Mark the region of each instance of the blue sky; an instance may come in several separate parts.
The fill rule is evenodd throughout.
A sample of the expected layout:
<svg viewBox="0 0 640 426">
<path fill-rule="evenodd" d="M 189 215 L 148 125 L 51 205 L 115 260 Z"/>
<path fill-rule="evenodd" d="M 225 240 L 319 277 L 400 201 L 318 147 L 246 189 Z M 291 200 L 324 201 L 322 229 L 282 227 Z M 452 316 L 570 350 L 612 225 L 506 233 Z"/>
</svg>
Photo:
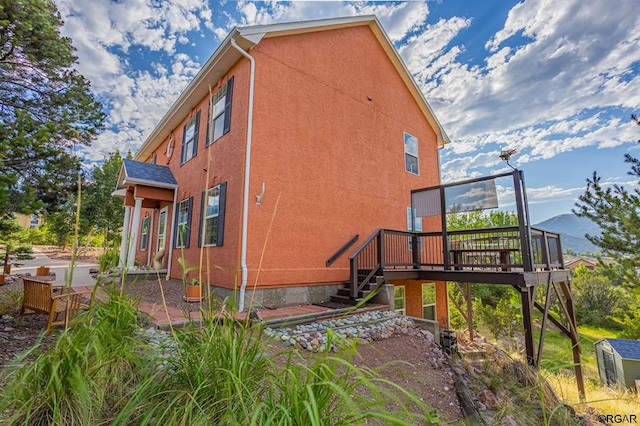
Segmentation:
<svg viewBox="0 0 640 426">
<path fill-rule="evenodd" d="M 527 0 L 520 2 L 504 0 L 463 1 L 457 0 L 394 2 L 276 2 L 174 0 L 54 0 L 65 22 L 63 33 L 73 39 L 79 60 L 78 68 L 92 83 L 92 88 L 109 113 L 108 128 L 83 154 L 87 162 L 101 161 L 109 152 L 136 150 L 179 94 L 234 26 L 368 14 L 377 15 L 453 142 L 440 151 L 443 183 L 510 170 L 498 156 L 502 149 L 517 149 L 510 163 L 524 170 L 533 223 L 570 211 L 579 195 L 584 192 L 587 178 L 596 170 L 605 183 L 634 184 L 622 159 L 625 152 L 638 156 L 640 129 L 628 119 L 632 112 L 640 113 L 640 17 L 637 0 Z"/>
</svg>

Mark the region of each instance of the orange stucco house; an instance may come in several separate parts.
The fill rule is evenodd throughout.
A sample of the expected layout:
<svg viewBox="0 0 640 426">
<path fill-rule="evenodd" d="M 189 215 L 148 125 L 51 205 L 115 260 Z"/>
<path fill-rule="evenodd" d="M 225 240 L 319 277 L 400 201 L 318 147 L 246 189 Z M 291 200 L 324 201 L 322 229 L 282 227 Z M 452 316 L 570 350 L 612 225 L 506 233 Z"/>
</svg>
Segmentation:
<svg viewBox="0 0 640 426">
<path fill-rule="evenodd" d="M 188 278 L 200 277 L 223 295 L 235 295 L 240 310 L 263 305 L 282 306 L 327 300 L 350 278 L 349 252 L 378 228 L 407 230 L 410 225 L 411 190 L 440 184 L 438 151 L 449 139 L 376 17 L 356 17 L 236 28 L 228 35 L 147 138 L 132 160 L 125 160 L 115 195 L 123 197 L 126 208 L 121 255 L 123 266 L 155 264 L 166 270 L 169 277 L 182 278 L 181 257 L 189 268 Z M 396 308 L 416 317 L 428 316 L 447 326 L 447 296 L 444 282 L 394 281 Z M 334 254 L 357 235 L 360 241 L 333 260 Z"/>
</svg>

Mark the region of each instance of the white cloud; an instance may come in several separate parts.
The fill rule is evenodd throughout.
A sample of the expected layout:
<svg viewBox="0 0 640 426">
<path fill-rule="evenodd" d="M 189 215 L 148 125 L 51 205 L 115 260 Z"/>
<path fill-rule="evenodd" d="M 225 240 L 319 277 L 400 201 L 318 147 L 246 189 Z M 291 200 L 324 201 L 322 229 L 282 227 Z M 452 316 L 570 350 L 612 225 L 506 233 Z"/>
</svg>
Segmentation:
<svg viewBox="0 0 640 426">
<path fill-rule="evenodd" d="M 108 109 L 107 128 L 88 148 L 83 149 L 82 155 L 85 160 L 91 162 L 102 160 L 108 152 L 119 150 L 124 153 L 129 149 L 135 151 L 182 90 L 199 70 L 200 64 L 184 53 L 175 53 L 176 42 L 185 44 L 189 42 L 188 34 L 211 26 L 211 11 L 206 3 L 196 0 L 171 0 L 160 2 L 149 2 L 145 0 L 122 0 L 118 2 L 107 0 L 56 0 L 57 5 L 65 22 L 62 32 L 72 38 L 79 58 L 78 70 L 92 82 L 92 89 Z M 133 57 L 145 49 L 158 54 L 160 59 L 150 63 L 149 70 L 140 69 L 134 62 L 141 60 Z"/>
<path fill-rule="evenodd" d="M 491 162 L 476 154 L 493 144 L 494 156 L 503 146 L 519 150 L 518 164 L 552 158 L 561 153 L 587 147 L 605 148 L 635 143 L 638 129 L 628 123 L 627 114 L 611 116 L 610 107 L 619 112 L 640 106 L 640 79 L 632 70 L 640 45 L 640 14 L 634 13 L 635 3 L 630 0 L 618 2 L 613 9 L 610 2 L 602 0 L 585 3 L 579 0 L 560 2 L 526 0 L 511 9 L 502 29 L 485 44 L 491 53 L 482 65 L 470 66 L 459 61 L 459 54 L 464 51 L 464 46 L 450 46 L 456 29 L 473 28 L 473 21 L 447 21 L 447 31 L 434 31 L 440 35 L 445 34 L 440 45 L 435 44 L 432 37 L 422 36 L 433 45 L 426 49 L 421 41 L 415 51 L 409 43 L 400 48 L 453 142 L 441 153 L 444 180 L 474 176 L 492 166 Z"/>
<path fill-rule="evenodd" d="M 474 177 L 503 166 L 497 156 L 501 148 L 508 146 L 519 150 L 518 164 L 542 160 L 566 152 L 587 147 L 609 148 L 638 140 L 636 128 L 604 111 L 608 108 L 626 109 L 640 106 L 640 80 L 631 69 L 640 47 L 640 14 L 630 13 L 636 9 L 634 0 L 619 0 L 613 8 L 608 0 L 552 2 L 548 0 L 526 0 L 512 7 L 502 27 L 486 41 L 487 57 L 471 66 L 462 60 L 467 47 L 458 41 L 462 32 L 470 32 L 481 23 L 464 16 L 455 16 L 429 23 L 429 4 L 425 1 L 390 3 L 362 2 L 225 2 L 208 4 L 199 0 L 170 0 L 158 2 L 143 0 L 91 0 L 55 0 L 65 20 L 64 34 L 73 38 L 80 60 L 78 68 L 92 83 L 92 88 L 110 108 L 109 132 L 103 133 L 86 155 L 94 160 L 115 147 L 136 149 L 200 67 L 200 63 L 181 52 L 203 36 L 222 40 L 234 26 L 368 14 L 376 14 L 423 90 L 453 141 L 441 154 L 443 179 Z M 139 52 L 153 52 L 144 70 L 138 69 Z"/>
</svg>

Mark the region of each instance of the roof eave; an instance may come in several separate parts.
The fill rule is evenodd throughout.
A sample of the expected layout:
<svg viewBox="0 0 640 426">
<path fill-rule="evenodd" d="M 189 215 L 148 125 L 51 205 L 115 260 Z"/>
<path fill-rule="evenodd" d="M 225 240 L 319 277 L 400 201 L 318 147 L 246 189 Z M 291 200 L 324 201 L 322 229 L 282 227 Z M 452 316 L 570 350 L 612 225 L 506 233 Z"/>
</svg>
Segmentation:
<svg viewBox="0 0 640 426">
<path fill-rule="evenodd" d="M 451 142 L 449 138 L 408 69 L 375 15 L 364 15 L 354 17 L 317 20 L 234 28 L 227 36 L 197 74 L 180 95 L 146 139 L 135 155 L 134 159 L 140 161 L 145 159 L 161 140 L 165 140 L 180 123 L 196 106 L 199 101 L 207 95 L 210 86 L 215 85 L 241 57 L 240 53 L 231 46 L 231 39 L 235 39 L 237 44 L 245 50 L 249 50 L 259 43 L 262 38 L 317 31 L 361 25 L 369 25 L 421 109 L 424 116 L 436 132 L 438 147 L 442 147 Z"/>
<path fill-rule="evenodd" d="M 249 40 L 239 36 L 238 30 L 234 29 L 226 37 L 196 75 L 179 96 L 145 140 L 134 156 L 134 160 L 140 161 L 145 159 L 155 147 L 158 142 L 166 139 L 170 134 L 191 111 L 196 107 L 198 102 L 207 95 L 209 88 L 215 85 L 241 57 L 240 53 L 231 46 L 230 39 L 235 38 L 237 43 L 245 50 L 252 48 L 255 44 Z"/>
<path fill-rule="evenodd" d="M 178 187 L 178 184 L 173 184 L 143 179 L 126 177 L 123 181 L 121 186 L 125 187 L 130 186 L 141 185 L 159 188 L 168 189 L 174 189 Z"/>
</svg>

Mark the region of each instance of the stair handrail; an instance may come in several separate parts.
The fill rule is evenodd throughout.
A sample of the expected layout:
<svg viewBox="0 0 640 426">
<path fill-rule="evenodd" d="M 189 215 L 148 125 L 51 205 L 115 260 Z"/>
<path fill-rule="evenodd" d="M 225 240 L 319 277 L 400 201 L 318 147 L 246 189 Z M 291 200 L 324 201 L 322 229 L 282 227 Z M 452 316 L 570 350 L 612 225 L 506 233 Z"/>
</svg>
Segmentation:
<svg viewBox="0 0 640 426">
<path fill-rule="evenodd" d="M 382 267 L 383 259 L 381 259 L 381 245 L 383 244 L 384 236 L 384 229 L 380 228 L 376 228 L 362 244 L 349 256 L 351 277 L 350 278 L 350 296 L 352 299 L 356 299 L 359 292 L 364 286 Z M 377 263 L 366 277 L 361 282 L 358 277 L 358 257 L 372 242 L 378 240 L 379 245 L 376 255 Z"/>
<path fill-rule="evenodd" d="M 326 267 L 330 266 L 348 250 L 359 238 L 359 234 L 356 234 L 336 251 L 326 262 Z"/>
</svg>

